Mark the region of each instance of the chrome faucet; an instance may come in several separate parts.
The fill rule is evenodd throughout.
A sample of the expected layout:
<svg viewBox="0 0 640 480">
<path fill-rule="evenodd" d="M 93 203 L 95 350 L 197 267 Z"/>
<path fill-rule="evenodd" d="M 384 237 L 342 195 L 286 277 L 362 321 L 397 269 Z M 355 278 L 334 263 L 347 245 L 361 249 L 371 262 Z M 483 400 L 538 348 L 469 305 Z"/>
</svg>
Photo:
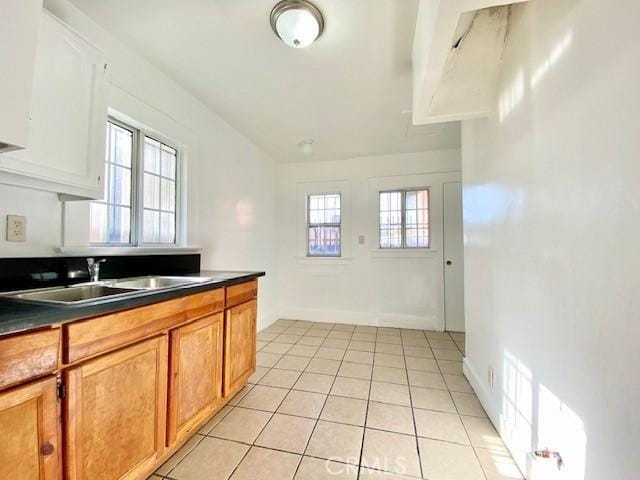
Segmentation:
<svg viewBox="0 0 640 480">
<path fill-rule="evenodd" d="M 87 258 L 87 267 L 89 274 L 91 282 L 95 282 L 99 281 L 100 264 L 106 262 L 106 259 L 102 259 L 97 261 L 93 258 Z"/>
</svg>

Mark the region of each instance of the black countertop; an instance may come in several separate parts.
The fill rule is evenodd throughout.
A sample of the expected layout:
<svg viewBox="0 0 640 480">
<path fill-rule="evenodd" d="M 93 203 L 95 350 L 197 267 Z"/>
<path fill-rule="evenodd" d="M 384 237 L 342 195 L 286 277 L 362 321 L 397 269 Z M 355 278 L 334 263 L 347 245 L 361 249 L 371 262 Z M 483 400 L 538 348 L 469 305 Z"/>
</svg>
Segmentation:
<svg viewBox="0 0 640 480">
<path fill-rule="evenodd" d="M 217 277 L 222 279 L 169 289 L 157 290 L 138 291 L 127 296 L 111 300 L 100 299 L 94 303 L 70 306 L 64 305 L 47 305 L 26 303 L 0 298 L 0 336 L 36 329 L 59 323 L 64 323 L 72 321 L 115 312 L 179 297 L 240 283 L 264 276 L 266 272 L 202 271 L 198 274 L 194 274 L 190 276 Z"/>
</svg>

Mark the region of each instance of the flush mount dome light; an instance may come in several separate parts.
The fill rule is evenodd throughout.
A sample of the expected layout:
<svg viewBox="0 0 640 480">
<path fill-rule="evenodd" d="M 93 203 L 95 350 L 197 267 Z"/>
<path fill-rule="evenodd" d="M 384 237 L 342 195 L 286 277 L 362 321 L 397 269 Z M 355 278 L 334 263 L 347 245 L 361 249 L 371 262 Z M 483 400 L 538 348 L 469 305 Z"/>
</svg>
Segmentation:
<svg viewBox="0 0 640 480">
<path fill-rule="evenodd" d="M 275 5 L 271 13 L 270 18 L 271 25 L 273 30 L 280 39 L 287 45 L 294 48 L 302 48 L 306 47 L 312 43 L 322 34 L 324 26 L 324 20 L 320 10 L 311 3 L 305 0 L 284 0 Z"/>
</svg>

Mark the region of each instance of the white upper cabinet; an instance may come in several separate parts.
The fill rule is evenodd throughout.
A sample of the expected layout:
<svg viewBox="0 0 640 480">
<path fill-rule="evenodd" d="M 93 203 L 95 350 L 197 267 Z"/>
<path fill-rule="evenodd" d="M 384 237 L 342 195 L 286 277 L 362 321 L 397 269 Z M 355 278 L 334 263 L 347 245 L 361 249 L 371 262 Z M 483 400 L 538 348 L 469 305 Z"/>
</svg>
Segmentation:
<svg viewBox="0 0 640 480">
<path fill-rule="evenodd" d="M 24 148 L 27 144 L 28 128 L 35 55 L 42 7 L 42 0 L 2 0 L 0 11 L 0 106 L 0 152 Z"/>
<path fill-rule="evenodd" d="M 102 177 L 104 173 L 106 119 L 107 119 L 106 65 L 102 53 L 44 9 L 41 16 L 34 72 L 27 145 L 25 149 L 0 155 L 0 182 L 47 190 L 79 198 L 99 198 L 102 194 Z"/>
</svg>

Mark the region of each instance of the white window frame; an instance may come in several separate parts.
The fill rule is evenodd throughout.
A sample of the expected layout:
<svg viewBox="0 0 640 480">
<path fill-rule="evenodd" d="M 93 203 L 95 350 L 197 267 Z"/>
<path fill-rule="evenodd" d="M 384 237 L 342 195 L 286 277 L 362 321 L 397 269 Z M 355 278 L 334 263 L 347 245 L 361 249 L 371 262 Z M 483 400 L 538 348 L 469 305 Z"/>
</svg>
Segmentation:
<svg viewBox="0 0 640 480">
<path fill-rule="evenodd" d="M 394 251 L 403 250 L 417 251 L 422 250 L 428 250 L 431 248 L 432 236 L 431 223 L 432 225 L 432 218 L 431 203 L 432 193 L 430 187 L 413 187 L 409 188 L 396 188 L 378 191 L 378 198 L 377 209 L 378 215 L 377 242 L 379 250 L 390 250 Z M 417 192 L 420 191 L 427 191 L 428 219 L 427 228 L 429 232 L 427 246 L 420 246 L 412 247 L 406 245 L 406 232 L 407 228 L 406 221 L 406 194 L 409 192 Z M 401 245 L 398 247 L 382 247 L 381 237 L 382 225 L 380 221 L 380 198 L 383 193 L 395 193 L 397 192 L 401 193 L 401 222 L 400 226 L 401 234 Z"/>
<path fill-rule="evenodd" d="M 130 243 L 90 242 L 90 247 L 114 248 L 127 247 L 143 248 L 148 247 L 152 248 L 157 247 L 171 248 L 179 246 L 183 235 L 182 228 L 183 201 L 182 160 L 182 149 L 174 142 L 143 127 L 132 124 L 109 115 L 107 121 L 133 133 L 133 145 L 131 167 L 132 174 L 131 183 L 131 212 Z M 176 154 L 175 193 L 175 212 L 174 243 L 147 243 L 143 241 L 144 192 L 143 188 L 144 180 L 144 140 L 145 136 L 175 150 Z"/>
<path fill-rule="evenodd" d="M 307 195 L 306 204 L 306 255 L 311 258 L 329 258 L 342 257 L 343 232 L 342 231 L 342 196 L 340 192 L 327 192 L 323 193 L 312 193 Z M 340 201 L 340 205 L 339 209 L 340 215 L 340 223 L 335 223 L 328 222 L 320 223 L 311 223 L 311 213 L 310 198 L 313 196 L 327 196 L 330 195 L 337 195 Z M 337 227 L 339 231 L 339 235 L 338 254 L 315 254 L 310 252 L 309 237 L 309 230 L 313 227 Z"/>
</svg>

